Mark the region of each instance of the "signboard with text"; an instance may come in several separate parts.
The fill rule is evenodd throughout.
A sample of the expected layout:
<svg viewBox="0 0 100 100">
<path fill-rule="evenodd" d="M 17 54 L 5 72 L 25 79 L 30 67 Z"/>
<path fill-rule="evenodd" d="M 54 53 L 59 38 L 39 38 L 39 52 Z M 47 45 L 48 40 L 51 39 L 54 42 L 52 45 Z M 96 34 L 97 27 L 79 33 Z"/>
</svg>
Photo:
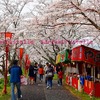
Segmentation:
<svg viewBox="0 0 100 100">
<path fill-rule="evenodd" d="M 100 66 L 100 51 L 93 49 L 82 45 L 80 46 L 79 46 L 75 48 L 73 48 L 72 52 L 72 56 L 71 57 L 72 61 L 82 61 L 92 64 L 93 65 L 97 64 L 95 65 Z"/>
</svg>

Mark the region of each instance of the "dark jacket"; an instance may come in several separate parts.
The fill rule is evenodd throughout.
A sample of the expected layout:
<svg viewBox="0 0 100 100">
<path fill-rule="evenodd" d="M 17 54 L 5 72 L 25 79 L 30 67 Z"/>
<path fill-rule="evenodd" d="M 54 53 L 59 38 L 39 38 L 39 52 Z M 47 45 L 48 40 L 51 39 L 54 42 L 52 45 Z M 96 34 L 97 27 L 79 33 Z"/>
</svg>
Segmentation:
<svg viewBox="0 0 100 100">
<path fill-rule="evenodd" d="M 57 66 L 56 69 L 57 75 L 60 70 L 62 71 L 62 66 Z"/>
<path fill-rule="evenodd" d="M 34 66 L 34 74 L 37 74 L 38 70 L 38 67 L 36 66 Z"/>
<path fill-rule="evenodd" d="M 22 72 L 21 67 L 20 67 L 16 65 L 12 66 L 9 70 L 10 76 L 10 82 L 13 83 L 20 82 L 20 77 L 22 74 Z"/>
<path fill-rule="evenodd" d="M 29 75 L 30 77 L 34 77 L 34 67 L 31 65 L 29 68 Z"/>
</svg>

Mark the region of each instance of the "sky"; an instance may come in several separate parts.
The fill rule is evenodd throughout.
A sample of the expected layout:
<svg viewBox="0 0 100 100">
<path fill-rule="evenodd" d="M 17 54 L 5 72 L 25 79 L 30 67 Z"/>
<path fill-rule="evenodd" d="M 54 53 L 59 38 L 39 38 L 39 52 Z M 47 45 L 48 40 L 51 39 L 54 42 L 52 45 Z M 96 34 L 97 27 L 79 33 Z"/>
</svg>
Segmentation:
<svg viewBox="0 0 100 100">
<path fill-rule="evenodd" d="M 26 5 L 25 8 L 24 8 L 22 13 L 27 13 L 27 12 L 30 12 L 30 8 L 32 10 L 36 5 L 44 5 L 38 2 L 39 0 L 33 0 L 34 2 L 31 2 Z M 52 3 L 51 0 L 46 0 L 46 3 L 50 4 L 49 3 Z M 58 1 L 58 0 L 53 0 L 53 1 Z M 36 12 L 34 11 L 34 14 L 36 14 Z M 40 1 L 44 1 L 44 0 L 40 0 Z M 35 10 L 35 9 L 34 10 Z"/>
</svg>

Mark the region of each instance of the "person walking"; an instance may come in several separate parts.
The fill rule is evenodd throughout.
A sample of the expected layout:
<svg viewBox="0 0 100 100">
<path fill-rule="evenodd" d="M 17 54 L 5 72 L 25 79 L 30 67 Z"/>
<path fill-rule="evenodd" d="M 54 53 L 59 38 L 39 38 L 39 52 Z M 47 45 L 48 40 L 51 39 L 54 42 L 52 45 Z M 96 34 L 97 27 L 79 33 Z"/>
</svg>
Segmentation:
<svg viewBox="0 0 100 100">
<path fill-rule="evenodd" d="M 15 86 L 17 89 L 17 94 L 18 100 L 20 99 L 22 95 L 21 96 L 21 91 L 20 87 L 21 81 L 22 70 L 21 67 L 18 66 L 18 60 L 14 60 L 13 62 L 13 66 L 11 68 L 10 66 L 9 72 L 10 76 L 11 90 L 11 100 L 16 100 L 17 99 L 15 93 Z"/>
<path fill-rule="evenodd" d="M 47 76 L 46 71 L 47 71 L 49 67 L 49 63 L 47 62 L 45 67 L 44 68 L 45 80 L 45 84 L 47 84 Z"/>
<path fill-rule="evenodd" d="M 38 71 L 40 81 L 42 82 L 44 73 L 43 67 L 44 66 L 40 65 Z"/>
<path fill-rule="evenodd" d="M 47 71 L 46 72 L 47 84 L 47 89 L 50 88 L 48 89 L 52 89 L 52 79 L 53 81 L 54 72 L 53 67 L 50 65 L 49 64 Z"/>
<path fill-rule="evenodd" d="M 34 78 L 35 84 L 37 80 L 37 76 L 38 68 L 38 63 L 35 63 L 34 70 Z"/>
<path fill-rule="evenodd" d="M 63 73 L 61 69 L 60 69 L 58 73 L 58 86 L 61 86 L 62 84 Z"/>
<path fill-rule="evenodd" d="M 56 69 L 57 75 L 59 71 L 64 69 L 62 68 L 61 64 L 58 64 L 56 67 Z"/>
<path fill-rule="evenodd" d="M 31 65 L 30 64 L 29 71 L 29 75 L 28 73 L 29 79 L 29 84 L 33 84 L 34 80 L 34 67 Z"/>
</svg>

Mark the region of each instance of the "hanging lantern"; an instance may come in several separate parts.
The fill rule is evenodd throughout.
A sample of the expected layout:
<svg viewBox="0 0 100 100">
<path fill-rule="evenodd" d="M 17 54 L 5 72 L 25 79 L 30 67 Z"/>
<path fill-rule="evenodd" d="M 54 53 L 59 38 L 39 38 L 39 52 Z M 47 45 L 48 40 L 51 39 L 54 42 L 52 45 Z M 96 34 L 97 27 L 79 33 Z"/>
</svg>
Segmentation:
<svg viewBox="0 0 100 100">
<path fill-rule="evenodd" d="M 21 60 L 23 56 L 24 50 L 24 48 L 19 48 L 19 59 Z"/>
<path fill-rule="evenodd" d="M 8 32 L 5 33 L 5 38 L 10 38 L 11 40 L 12 36 L 12 33 Z"/>
</svg>

